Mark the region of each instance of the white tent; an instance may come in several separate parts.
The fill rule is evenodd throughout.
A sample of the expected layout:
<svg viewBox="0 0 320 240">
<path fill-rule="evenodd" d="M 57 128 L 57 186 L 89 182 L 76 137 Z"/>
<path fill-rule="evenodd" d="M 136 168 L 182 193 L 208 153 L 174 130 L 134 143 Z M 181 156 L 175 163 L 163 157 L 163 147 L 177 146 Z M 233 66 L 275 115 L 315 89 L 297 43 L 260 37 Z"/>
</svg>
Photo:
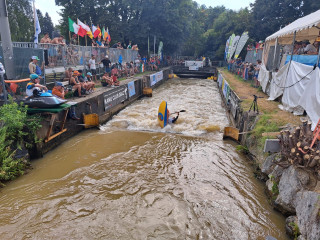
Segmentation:
<svg viewBox="0 0 320 240">
<path fill-rule="evenodd" d="M 269 100 L 273 100 L 282 95 L 283 109 L 293 112 L 298 115 L 303 113 L 305 109 L 312 121 L 313 130 L 320 117 L 319 108 L 320 110 L 320 97 L 318 88 L 320 80 L 319 68 L 315 69 L 311 66 L 292 61 L 290 61 L 276 72 L 269 75 L 264 65 L 259 75 L 259 80 L 264 92 L 269 93 Z M 292 45 L 294 39 L 297 41 L 308 40 L 313 43 L 320 35 L 320 10 L 319 10 L 311 14 L 301 18 L 288 25 L 277 32 L 266 38 L 266 44 L 264 49 L 263 64 L 267 62 L 270 46 L 281 44 L 284 45 Z M 268 77 L 272 75 L 272 79 Z"/>
<path fill-rule="evenodd" d="M 266 42 L 270 42 L 273 46 L 275 42 L 278 37 L 278 43 L 281 44 L 292 44 L 294 34 L 296 31 L 296 40 L 299 41 L 308 40 L 312 42 L 316 39 L 319 34 L 320 29 L 320 10 L 317 11 L 306 16 L 298 19 L 285 27 L 281 29 L 277 32 L 266 38 Z"/>
</svg>

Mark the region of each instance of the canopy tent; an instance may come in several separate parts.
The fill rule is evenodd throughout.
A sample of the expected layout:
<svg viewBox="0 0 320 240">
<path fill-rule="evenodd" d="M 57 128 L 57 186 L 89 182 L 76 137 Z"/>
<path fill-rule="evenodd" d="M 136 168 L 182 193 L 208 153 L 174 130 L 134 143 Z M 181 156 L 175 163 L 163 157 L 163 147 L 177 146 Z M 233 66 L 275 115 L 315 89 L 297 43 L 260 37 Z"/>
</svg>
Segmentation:
<svg viewBox="0 0 320 240">
<path fill-rule="evenodd" d="M 278 39 L 278 44 L 292 44 L 292 43 L 295 31 L 296 33 L 296 40 L 298 41 L 309 40 L 310 42 L 314 42 L 317 37 L 319 36 L 320 28 L 320 10 L 317 11 L 306 16 L 298 19 L 270 36 L 266 38 L 266 42 L 268 42 L 272 45 L 274 45 L 276 41 L 277 37 Z"/>
</svg>

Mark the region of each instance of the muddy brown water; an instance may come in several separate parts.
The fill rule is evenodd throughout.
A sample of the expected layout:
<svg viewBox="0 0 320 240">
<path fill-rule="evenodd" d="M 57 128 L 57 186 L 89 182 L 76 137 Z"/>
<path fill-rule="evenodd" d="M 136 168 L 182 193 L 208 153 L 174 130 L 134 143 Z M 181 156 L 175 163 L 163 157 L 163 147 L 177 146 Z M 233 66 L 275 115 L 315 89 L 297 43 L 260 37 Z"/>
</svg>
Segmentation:
<svg viewBox="0 0 320 240">
<path fill-rule="evenodd" d="M 121 112 L 99 130 L 86 131 L 64 143 L 41 159 L 32 162 L 34 169 L 29 173 L 10 183 L 0 191 L 0 239 L 264 239 L 269 235 L 279 239 L 287 239 L 284 229 L 285 218 L 271 208 L 265 196 L 263 184 L 254 178 L 250 162 L 235 149 L 236 143 L 222 140 L 221 130 L 229 124 L 215 83 L 210 80 L 183 80 L 175 79 L 167 82 L 154 91 L 153 98 L 145 98 L 134 103 Z M 177 124 L 160 129 L 156 119 L 158 106 L 162 100 L 167 100 L 170 111 L 188 110 L 181 114 Z"/>
</svg>

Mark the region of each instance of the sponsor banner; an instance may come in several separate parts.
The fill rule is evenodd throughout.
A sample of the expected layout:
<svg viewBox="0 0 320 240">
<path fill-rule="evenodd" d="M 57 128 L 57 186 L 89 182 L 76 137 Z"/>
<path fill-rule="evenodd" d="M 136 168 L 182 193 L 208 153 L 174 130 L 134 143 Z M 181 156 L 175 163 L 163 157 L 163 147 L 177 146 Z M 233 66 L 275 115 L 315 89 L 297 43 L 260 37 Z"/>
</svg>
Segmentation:
<svg viewBox="0 0 320 240">
<path fill-rule="evenodd" d="M 136 94 L 135 90 L 135 86 L 134 81 L 130 82 L 129 81 L 128 86 L 129 98 L 135 95 Z"/>
<path fill-rule="evenodd" d="M 150 85 L 152 86 L 156 84 L 156 83 L 161 81 L 162 79 L 163 81 L 163 71 L 159 71 L 161 72 L 158 72 L 154 74 L 150 75 Z"/>
<path fill-rule="evenodd" d="M 195 66 L 199 68 L 203 67 L 204 62 L 202 61 L 185 61 L 185 67 L 188 67 Z"/>
<path fill-rule="evenodd" d="M 128 99 L 128 89 L 127 85 L 123 85 L 115 88 L 108 92 L 104 93 L 104 105 L 105 111 L 106 111 L 119 104 L 124 101 Z"/>
</svg>

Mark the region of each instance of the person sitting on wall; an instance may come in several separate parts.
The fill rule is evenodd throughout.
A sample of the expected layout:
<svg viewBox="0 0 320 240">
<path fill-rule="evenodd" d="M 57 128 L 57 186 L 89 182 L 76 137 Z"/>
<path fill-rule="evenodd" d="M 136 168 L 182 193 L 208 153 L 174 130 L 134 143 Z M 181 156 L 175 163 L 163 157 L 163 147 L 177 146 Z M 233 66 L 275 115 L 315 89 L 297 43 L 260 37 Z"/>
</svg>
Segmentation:
<svg viewBox="0 0 320 240">
<path fill-rule="evenodd" d="M 95 84 L 92 82 L 87 81 L 87 77 L 86 79 L 85 77 L 82 70 L 78 70 L 79 73 L 78 78 L 79 81 L 81 85 L 81 87 L 85 89 L 86 90 L 86 94 L 88 94 L 92 92 L 93 92 L 93 87 L 94 89 Z"/>
<path fill-rule="evenodd" d="M 52 94 L 60 98 L 65 99 L 65 94 L 68 92 L 66 91 L 65 91 L 62 83 L 60 82 L 56 82 L 55 86 L 52 90 Z M 73 106 L 71 106 L 69 113 L 70 118 L 72 118 L 74 120 L 79 120 L 81 119 L 76 116 L 75 107 Z"/>
<path fill-rule="evenodd" d="M 43 91 L 43 90 L 47 91 L 48 90 L 47 87 L 40 84 L 40 79 L 38 75 L 36 74 L 32 74 L 31 73 L 30 78 L 31 81 L 27 84 L 26 89 L 26 93 L 29 97 L 34 95 L 34 90 Z"/>
<path fill-rule="evenodd" d="M 112 77 L 109 76 L 109 73 L 105 72 L 107 73 L 103 73 L 105 74 L 103 75 L 101 80 L 102 86 L 110 86 L 114 85 Z"/>
<path fill-rule="evenodd" d="M 119 86 L 120 83 L 117 78 L 119 74 L 118 71 L 119 70 L 115 67 L 113 67 L 113 69 L 111 71 L 111 76 L 113 80 L 113 85 L 118 86 Z"/>
<path fill-rule="evenodd" d="M 65 72 L 64 81 L 66 81 L 70 82 L 71 76 L 72 78 L 73 70 L 70 66 Z"/>
<path fill-rule="evenodd" d="M 73 75 L 70 79 L 69 83 L 72 87 L 73 92 L 74 90 L 74 95 L 81 97 L 82 96 L 81 91 L 82 93 L 81 88 L 81 84 L 78 79 L 78 76 L 79 72 L 74 70 Z"/>
</svg>

